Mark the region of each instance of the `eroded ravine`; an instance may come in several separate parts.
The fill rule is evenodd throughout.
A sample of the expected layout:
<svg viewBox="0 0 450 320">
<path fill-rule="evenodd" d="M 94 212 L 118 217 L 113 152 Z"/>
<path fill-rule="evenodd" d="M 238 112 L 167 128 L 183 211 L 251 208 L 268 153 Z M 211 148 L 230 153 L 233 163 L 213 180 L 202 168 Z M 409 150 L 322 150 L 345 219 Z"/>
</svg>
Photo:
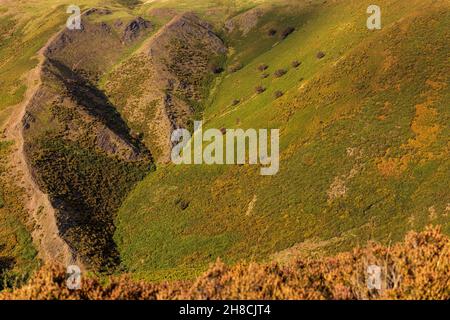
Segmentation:
<svg viewBox="0 0 450 320">
<path fill-rule="evenodd" d="M 212 66 L 226 51 L 225 44 L 211 31 L 212 27 L 192 14 L 179 15 L 152 36 L 153 26 L 151 22 L 138 17 L 106 22 L 96 20 L 99 16 L 112 14 L 109 10 L 91 9 L 84 13 L 81 30 L 64 29 L 49 40 L 39 52 L 39 64 L 29 75 L 26 97 L 11 119 L 6 135 L 15 141 L 18 147 L 12 158 L 23 173 L 26 187 L 30 195 L 27 205 L 35 222 L 33 236 L 44 261 L 56 261 L 65 265 L 72 263 L 97 270 L 110 271 L 120 264 L 120 256 L 114 241 L 114 215 L 129 191 L 154 168 L 152 153 L 157 152 L 156 142 L 169 139 L 172 129 L 188 126 L 195 112 L 191 103 L 201 103 L 200 84 L 210 77 Z M 135 70 L 130 62 L 114 67 L 129 50 L 145 39 L 139 50 L 125 61 L 139 61 Z M 146 116 L 141 121 L 151 123 L 150 128 L 142 127 L 132 116 L 133 112 L 142 112 Z M 99 82 L 112 69 L 116 69 L 107 80 L 108 84 L 104 92 Z M 141 73 L 144 62 L 151 66 L 151 72 Z M 133 74 L 129 80 L 114 75 Z M 154 108 L 156 99 L 156 114 L 150 114 L 148 110 Z M 132 87 L 140 85 L 139 91 L 129 91 Z"/>
<path fill-rule="evenodd" d="M 41 189 L 47 194 L 54 209 L 57 229 L 62 238 L 74 252 L 75 258 L 88 268 L 98 270 L 109 271 L 121 263 L 113 238 L 114 232 L 114 214 L 123 199 L 133 186 L 152 170 L 153 166 L 151 155 L 142 143 L 134 136 L 111 102 L 97 86 L 97 82 L 101 75 L 117 61 L 125 51 L 150 30 L 150 23 L 138 17 L 112 26 L 105 23 L 91 22 L 87 16 L 109 14 L 108 11 L 89 10 L 84 14 L 81 30 L 63 29 L 43 51 L 44 59 L 40 66 L 41 83 L 27 105 L 23 119 L 24 153 L 31 170 L 31 175 Z"/>
</svg>

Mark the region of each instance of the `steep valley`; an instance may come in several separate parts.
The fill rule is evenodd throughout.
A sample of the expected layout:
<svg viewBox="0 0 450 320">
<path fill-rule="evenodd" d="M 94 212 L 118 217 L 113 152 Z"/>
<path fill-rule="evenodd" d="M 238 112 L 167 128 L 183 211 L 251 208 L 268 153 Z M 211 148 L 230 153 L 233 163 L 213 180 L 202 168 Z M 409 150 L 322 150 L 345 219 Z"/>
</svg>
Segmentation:
<svg viewBox="0 0 450 320">
<path fill-rule="evenodd" d="M 194 279 L 218 259 L 233 265 L 249 262 L 286 262 L 303 257 L 320 257 L 352 249 L 374 239 L 386 245 L 399 241 L 411 230 L 421 231 L 428 225 L 439 225 L 444 234 L 450 234 L 450 172 L 449 83 L 450 3 L 446 1 L 420 0 L 403 1 L 379 0 L 383 14 L 381 30 L 368 30 L 366 25 L 368 1 L 353 0 L 195 1 L 79 1 L 82 11 L 80 31 L 65 28 L 67 1 L 34 0 L 15 6 L 8 0 L 0 3 L 0 126 L 3 132 L 0 151 L 0 275 L 33 271 L 42 260 L 81 264 L 86 269 L 102 273 L 128 273 L 136 278 L 154 281 Z M 172 131 L 183 127 L 192 132 L 194 120 L 203 120 L 204 129 L 280 129 L 280 171 L 275 176 L 261 176 L 257 165 L 173 165 L 170 160 Z"/>
</svg>

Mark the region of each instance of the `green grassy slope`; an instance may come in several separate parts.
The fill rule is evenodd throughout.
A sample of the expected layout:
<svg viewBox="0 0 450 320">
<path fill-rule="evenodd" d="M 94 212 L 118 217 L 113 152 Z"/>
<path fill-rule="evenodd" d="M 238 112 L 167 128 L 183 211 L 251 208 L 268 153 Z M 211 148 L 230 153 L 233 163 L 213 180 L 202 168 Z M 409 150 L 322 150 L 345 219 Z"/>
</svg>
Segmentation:
<svg viewBox="0 0 450 320">
<path fill-rule="evenodd" d="M 272 177 L 261 177 L 256 166 L 164 166 L 147 177 L 130 195 L 118 214 L 116 238 L 124 265 L 138 276 L 151 279 L 191 277 L 218 257 L 230 262 L 253 259 L 263 260 L 298 243 L 315 243 L 312 249 L 304 246 L 304 250 L 339 251 L 370 239 L 388 241 L 400 239 L 408 229 L 420 229 L 427 223 L 443 224 L 446 232 L 450 232 L 449 205 L 449 151 L 448 102 L 449 2 L 417 1 L 404 2 L 383 0 L 379 1 L 383 14 L 383 28 L 379 31 L 368 31 L 365 24 L 368 1 L 338 1 L 285 7 L 281 2 L 268 8 L 270 14 L 263 15 L 257 28 L 244 37 L 238 32 L 231 33 L 228 40 L 232 48 L 229 63 L 241 62 L 244 68 L 234 73 L 225 73 L 212 92 L 211 102 L 204 115 L 207 127 L 281 128 L 281 155 L 280 172 Z M 282 42 L 279 36 L 270 39 L 266 32 L 271 28 L 280 30 L 292 25 L 298 29 Z M 269 65 L 269 77 L 262 79 L 257 67 L 263 63 Z M 279 79 L 272 74 L 279 68 L 287 69 L 288 73 Z M 268 89 L 261 95 L 256 95 L 254 87 L 262 85 Z M 276 90 L 284 91 L 284 96 L 278 99 L 273 96 Z M 295 59 L 302 64 L 297 69 L 290 66 Z M 326 54 L 322 60 L 315 57 L 320 50 Z M 236 106 L 230 106 L 235 98 L 242 101 Z"/>
</svg>

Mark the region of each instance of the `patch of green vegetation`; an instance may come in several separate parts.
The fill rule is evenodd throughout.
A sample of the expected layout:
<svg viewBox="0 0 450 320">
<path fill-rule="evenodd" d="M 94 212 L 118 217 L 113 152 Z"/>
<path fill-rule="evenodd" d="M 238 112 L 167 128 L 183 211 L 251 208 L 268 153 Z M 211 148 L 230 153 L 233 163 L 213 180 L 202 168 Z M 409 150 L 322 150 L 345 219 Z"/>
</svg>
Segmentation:
<svg viewBox="0 0 450 320">
<path fill-rule="evenodd" d="M 64 224 L 67 215 L 78 215 L 78 217 L 71 217 L 70 223 L 63 235 L 71 246 L 93 267 L 100 270 L 107 269 L 116 264 L 118 257 L 111 238 L 114 231 L 113 214 L 120 205 L 124 197 L 137 181 L 141 180 L 152 168 L 151 163 L 141 162 L 128 162 L 103 154 L 96 150 L 83 147 L 76 143 L 64 140 L 56 136 L 47 135 L 39 141 L 34 147 L 36 151 L 31 154 L 31 164 L 36 170 L 39 179 L 45 187 L 45 191 L 55 201 L 62 204 L 59 220 Z"/>
</svg>

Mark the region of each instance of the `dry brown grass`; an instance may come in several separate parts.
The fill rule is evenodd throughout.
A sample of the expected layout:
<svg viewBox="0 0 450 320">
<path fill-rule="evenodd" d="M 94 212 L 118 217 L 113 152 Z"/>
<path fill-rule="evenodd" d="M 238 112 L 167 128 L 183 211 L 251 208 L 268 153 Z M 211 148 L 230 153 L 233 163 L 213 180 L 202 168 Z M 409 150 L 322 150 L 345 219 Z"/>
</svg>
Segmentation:
<svg viewBox="0 0 450 320">
<path fill-rule="evenodd" d="M 77 291 L 69 291 L 65 285 L 65 273 L 63 267 L 47 266 L 42 269 L 24 286 L 13 291 L 0 294 L 0 299 L 450 299 L 450 238 L 442 233 L 438 227 L 429 227 L 422 233 L 410 232 L 403 242 L 389 247 L 370 242 L 365 248 L 356 248 L 350 252 L 340 254 L 334 257 L 319 259 L 312 258 L 300 260 L 284 265 L 276 264 L 240 264 L 233 266 L 228 266 L 218 261 L 205 273 L 194 281 L 154 284 L 135 281 L 127 276 L 112 277 L 106 282 L 93 277 L 84 277 L 82 289 Z M 376 264 L 383 269 L 382 290 L 378 291 L 369 290 L 366 285 L 366 269 L 369 264 Z"/>
</svg>

